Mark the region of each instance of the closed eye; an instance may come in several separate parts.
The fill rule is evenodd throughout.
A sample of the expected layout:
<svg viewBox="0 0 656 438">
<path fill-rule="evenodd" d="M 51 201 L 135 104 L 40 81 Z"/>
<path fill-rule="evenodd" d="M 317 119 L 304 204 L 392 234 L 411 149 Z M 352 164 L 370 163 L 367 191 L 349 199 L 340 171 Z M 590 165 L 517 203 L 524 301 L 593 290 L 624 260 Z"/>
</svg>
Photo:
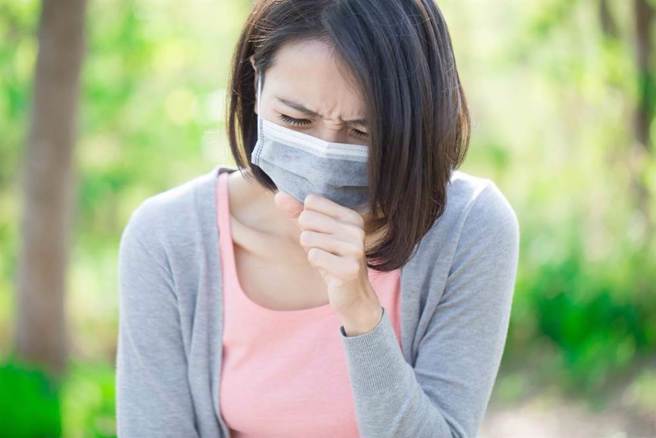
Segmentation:
<svg viewBox="0 0 656 438">
<path fill-rule="evenodd" d="M 282 121 L 289 124 L 293 126 L 302 127 L 306 127 L 312 123 L 312 120 L 306 119 L 297 119 L 281 113 L 279 116 Z M 369 134 L 365 131 L 360 130 L 352 127 L 351 131 L 352 135 L 362 138 L 368 138 Z"/>
<path fill-rule="evenodd" d="M 364 131 L 363 131 L 353 128 L 352 131 L 354 134 L 355 135 L 359 137 L 368 138 L 368 133 Z"/>
<path fill-rule="evenodd" d="M 290 117 L 284 114 L 280 114 L 280 116 L 281 120 L 294 126 L 306 126 L 310 124 L 312 120 L 304 119 L 298 119 Z"/>
</svg>

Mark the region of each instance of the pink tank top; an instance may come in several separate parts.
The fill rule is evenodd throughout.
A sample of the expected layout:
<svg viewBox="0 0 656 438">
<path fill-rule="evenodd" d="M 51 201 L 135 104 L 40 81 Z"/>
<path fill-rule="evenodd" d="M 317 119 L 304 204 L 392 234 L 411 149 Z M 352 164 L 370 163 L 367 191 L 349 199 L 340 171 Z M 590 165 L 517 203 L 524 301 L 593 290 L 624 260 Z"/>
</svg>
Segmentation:
<svg viewBox="0 0 656 438">
<path fill-rule="evenodd" d="M 220 230 L 220 248 L 224 310 L 223 355 L 221 374 L 220 395 L 221 414 L 230 430 L 231 438 L 306 438 L 359 437 L 346 358 L 339 329 L 341 323 L 329 304 L 302 310 L 275 310 L 263 307 L 250 299 L 241 288 L 236 269 L 230 223 L 228 195 L 227 171 L 217 177 L 217 225 Z M 369 279 L 391 321 L 400 346 L 399 313 L 399 270 L 383 273 L 369 269 Z"/>
</svg>

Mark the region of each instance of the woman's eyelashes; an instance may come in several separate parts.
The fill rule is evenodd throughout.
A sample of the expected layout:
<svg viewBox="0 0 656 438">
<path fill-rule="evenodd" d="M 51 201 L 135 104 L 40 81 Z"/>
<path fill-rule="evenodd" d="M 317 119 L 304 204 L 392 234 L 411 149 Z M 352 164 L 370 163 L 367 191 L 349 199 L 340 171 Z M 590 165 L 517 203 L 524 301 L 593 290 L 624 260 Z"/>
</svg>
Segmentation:
<svg viewBox="0 0 656 438">
<path fill-rule="evenodd" d="M 291 117 L 281 113 L 279 118 L 284 122 L 292 126 L 304 128 L 311 125 L 312 121 L 308 119 L 299 119 Z M 364 138 L 368 138 L 368 133 L 364 131 L 353 128 L 350 131 L 354 136 Z"/>
<path fill-rule="evenodd" d="M 290 117 L 284 114 L 280 114 L 280 118 L 285 122 L 291 125 L 296 126 L 302 127 L 307 126 L 311 124 L 311 120 L 303 119 L 298 119 Z"/>
</svg>

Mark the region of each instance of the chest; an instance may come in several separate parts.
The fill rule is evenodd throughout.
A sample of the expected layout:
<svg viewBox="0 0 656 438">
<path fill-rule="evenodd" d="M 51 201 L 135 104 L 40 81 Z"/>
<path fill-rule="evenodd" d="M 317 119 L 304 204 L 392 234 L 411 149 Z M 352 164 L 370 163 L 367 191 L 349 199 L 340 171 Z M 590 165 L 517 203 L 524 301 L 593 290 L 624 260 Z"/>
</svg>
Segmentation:
<svg viewBox="0 0 656 438">
<path fill-rule="evenodd" d="M 263 307 L 275 310 L 299 310 L 321 306 L 329 304 L 328 297 L 324 281 L 318 271 L 308 263 L 302 248 L 287 248 L 279 246 L 260 254 L 246 250 L 239 245 L 234 245 L 234 256 L 236 273 L 242 290 L 251 301 Z"/>
</svg>

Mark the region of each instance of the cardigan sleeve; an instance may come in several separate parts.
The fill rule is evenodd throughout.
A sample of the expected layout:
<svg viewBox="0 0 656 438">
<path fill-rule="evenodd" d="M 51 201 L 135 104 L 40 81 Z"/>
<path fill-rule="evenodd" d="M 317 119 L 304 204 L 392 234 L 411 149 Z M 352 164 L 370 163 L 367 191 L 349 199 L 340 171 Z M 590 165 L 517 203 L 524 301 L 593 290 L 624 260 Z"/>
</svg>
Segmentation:
<svg viewBox="0 0 656 438">
<path fill-rule="evenodd" d="M 341 337 L 346 353 L 359 430 L 361 438 L 473 438 L 477 435 L 487 407 L 505 346 L 519 254 L 519 224 L 513 209 L 494 183 L 490 182 L 474 200 L 464 221 L 443 294 L 430 321 L 426 332 L 419 343 L 414 367 L 406 362 L 397 342 L 387 311 L 372 331 L 347 338 L 341 331 Z"/>
<path fill-rule="evenodd" d="M 122 438 L 172 437 L 198 437 L 194 422 L 194 412 L 186 372 L 186 358 L 182 342 L 177 300 L 171 274 L 161 242 L 156 237 L 157 212 L 146 199 L 133 213 L 122 234 L 119 247 L 118 271 L 119 283 L 119 327 L 116 358 L 116 408 L 117 434 Z"/>
</svg>

